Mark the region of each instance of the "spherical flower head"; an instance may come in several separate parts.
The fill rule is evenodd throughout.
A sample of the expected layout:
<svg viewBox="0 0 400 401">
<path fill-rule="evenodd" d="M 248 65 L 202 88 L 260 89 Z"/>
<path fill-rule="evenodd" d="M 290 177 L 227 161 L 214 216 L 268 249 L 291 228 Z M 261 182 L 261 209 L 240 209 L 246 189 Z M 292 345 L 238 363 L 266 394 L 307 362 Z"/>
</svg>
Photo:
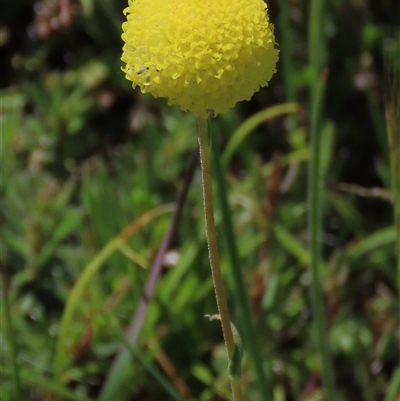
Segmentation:
<svg viewBox="0 0 400 401">
<path fill-rule="evenodd" d="M 210 114 L 216 115 L 224 112 L 242 100 L 249 100 L 256 91 L 267 85 L 275 71 L 275 67 L 278 57 L 272 25 L 269 21 L 266 4 L 261 0 L 129 0 L 129 5 L 124 11 L 127 21 L 122 24 L 123 31 L 122 38 L 124 42 L 122 61 L 127 64 L 123 69 L 128 80 L 132 81 L 134 87 L 139 86 L 143 93 L 150 93 L 156 97 L 167 97 L 169 105 L 179 105 L 182 110 L 192 112 L 197 116 L 206 118 Z"/>
</svg>

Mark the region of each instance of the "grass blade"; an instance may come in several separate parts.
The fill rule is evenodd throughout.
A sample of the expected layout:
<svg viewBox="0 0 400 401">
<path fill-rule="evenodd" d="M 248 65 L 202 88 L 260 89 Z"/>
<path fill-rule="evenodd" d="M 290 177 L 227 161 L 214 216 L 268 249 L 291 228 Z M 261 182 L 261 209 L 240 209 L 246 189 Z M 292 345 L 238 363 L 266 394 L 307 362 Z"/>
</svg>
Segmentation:
<svg viewBox="0 0 400 401">
<path fill-rule="evenodd" d="M 55 362 L 55 377 L 60 381 L 64 369 L 68 364 L 69 359 L 66 348 L 66 341 L 68 337 L 67 333 L 72 321 L 74 315 L 79 305 L 79 302 L 84 291 L 91 279 L 114 252 L 119 249 L 120 243 L 124 241 L 132 235 L 140 228 L 162 214 L 173 210 L 173 205 L 167 204 L 158 207 L 147 212 L 142 215 L 129 225 L 116 237 L 109 242 L 86 266 L 70 293 L 61 319 L 60 328 L 56 349 Z"/>
<path fill-rule="evenodd" d="M 30 370 L 29 371 L 21 370 L 20 375 L 22 381 L 41 388 L 51 392 L 70 401 L 92 401 L 89 398 L 76 394 L 71 390 L 49 378 L 37 375 Z M 4 366 L 0 366 L 0 376 L 13 376 L 12 370 Z M 25 400 L 22 396 L 21 398 L 16 398 L 16 400 Z"/>
<path fill-rule="evenodd" d="M 313 99 L 311 121 L 311 156 L 309 164 L 308 215 L 308 223 L 310 239 L 311 255 L 310 271 L 311 279 L 311 300 L 318 350 L 321 363 L 322 377 L 328 401 L 336 401 L 333 373 L 327 336 L 326 323 L 322 289 L 322 284 L 320 275 L 321 255 L 322 210 L 322 178 L 321 151 L 321 137 L 320 132 L 323 100 L 324 100 L 325 85 L 327 77 L 327 71 L 323 71 Z"/>
<path fill-rule="evenodd" d="M 174 211 L 168 228 L 164 235 L 162 243 L 158 251 L 145 286 L 144 294 L 140 300 L 126 335 L 125 343 L 132 347 L 136 344 L 146 316 L 149 302 L 152 298 L 156 283 L 160 274 L 165 253 L 167 252 L 179 222 L 181 218 L 188 191 L 194 175 L 195 168 L 198 162 L 197 149 L 185 177 L 184 185 L 178 197 Z M 109 371 L 98 399 L 102 401 L 114 400 L 116 392 L 125 376 L 126 368 L 131 359 L 129 353 L 126 349 L 122 349 L 115 358 Z"/>
<path fill-rule="evenodd" d="M 126 338 L 122 334 L 118 332 L 118 337 L 125 349 L 130 353 L 133 358 L 137 359 L 140 363 L 154 378 L 166 391 L 175 401 L 184 401 L 184 399 L 158 369 L 157 369 L 150 363 L 146 359 L 136 346 L 134 346 L 128 342 Z"/>
<path fill-rule="evenodd" d="M 390 162 L 391 172 L 391 182 L 394 204 L 394 219 L 397 235 L 396 245 L 397 259 L 397 286 L 400 291 L 400 60 L 400 38 L 388 38 L 384 49 L 385 69 L 384 75 L 385 81 L 385 105 L 386 127 L 389 145 Z"/>
<path fill-rule="evenodd" d="M 9 300 L 9 286 L 7 274 L 5 270 L 7 266 L 2 266 L 2 271 L 1 269 L 3 288 L 2 292 L 3 298 L 3 309 L 5 325 L 6 335 L 7 340 L 9 345 L 11 365 L 11 374 L 14 384 L 14 389 L 16 400 L 23 400 L 19 368 L 17 359 L 17 355 L 14 331 L 13 333 L 11 306 Z"/>
<path fill-rule="evenodd" d="M 295 103 L 286 103 L 274 106 L 273 106 L 263 110 L 255 114 L 246 120 L 233 134 L 222 155 L 222 165 L 227 166 L 232 156 L 236 150 L 246 137 L 259 125 L 263 122 L 268 120 L 285 114 L 296 113 L 298 110 L 298 105 Z"/>
<path fill-rule="evenodd" d="M 323 28 L 324 6 L 325 0 L 312 0 L 310 3 L 309 19 L 308 26 L 308 46 L 309 62 L 310 76 L 311 100 L 313 103 L 319 84 L 319 79 L 324 63 L 325 52 L 323 34 Z"/>
</svg>

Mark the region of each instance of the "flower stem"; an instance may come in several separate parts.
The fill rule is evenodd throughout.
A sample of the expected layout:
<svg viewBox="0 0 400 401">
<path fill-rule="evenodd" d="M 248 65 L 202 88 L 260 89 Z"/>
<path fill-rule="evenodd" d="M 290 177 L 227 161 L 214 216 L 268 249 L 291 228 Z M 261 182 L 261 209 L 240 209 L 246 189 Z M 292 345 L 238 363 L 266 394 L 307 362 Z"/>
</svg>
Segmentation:
<svg viewBox="0 0 400 401">
<path fill-rule="evenodd" d="M 219 313 L 226 347 L 228 355 L 229 362 L 231 362 L 235 350 L 235 346 L 226 298 L 221 271 L 220 266 L 219 255 L 214 216 L 213 200 L 210 146 L 208 135 L 208 124 L 206 119 L 198 118 L 199 134 L 198 138 L 199 142 L 203 195 L 205 219 L 205 224 L 209 256 L 216 298 Z M 233 396 L 234 401 L 242 401 L 240 378 L 235 377 L 231 377 L 231 381 Z"/>
<path fill-rule="evenodd" d="M 334 379 L 327 334 L 326 323 L 322 289 L 322 284 L 320 276 L 321 256 L 322 204 L 322 191 L 321 144 L 321 137 L 320 133 L 322 108 L 325 89 L 325 84 L 327 77 L 326 69 L 322 74 L 319 82 L 314 93 L 313 100 L 311 120 L 311 157 L 309 165 L 308 225 L 310 232 L 311 262 L 310 264 L 311 282 L 310 293 L 311 291 L 311 300 L 317 343 L 321 365 L 323 383 L 328 401 L 336 401 Z"/>
</svg>

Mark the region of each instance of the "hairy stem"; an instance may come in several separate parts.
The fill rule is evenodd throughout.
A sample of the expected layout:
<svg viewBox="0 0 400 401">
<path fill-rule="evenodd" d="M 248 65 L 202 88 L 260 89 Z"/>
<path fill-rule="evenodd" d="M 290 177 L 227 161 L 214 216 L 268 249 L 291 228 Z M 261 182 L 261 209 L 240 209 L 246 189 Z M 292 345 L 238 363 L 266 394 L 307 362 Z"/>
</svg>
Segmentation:
<svg viewBox="0 0 400 401">
<path fill-rule="evenodd" d="M 208 245 L 209 256 L 216 298 L 219 313 L 229 361 L 231 363 L 235 349 L 235 345 L 232 331 L 227 303 L 220 266 L 219 255 L 214 217 L 212 182 L 210 147 L 208 136 L 208 124 L 206 119 L 198 118 L 199 134 L 199 143 L 203 191 L 203 195 L 206 233 Z M 240 378 L 231 377 L 231 382 L 234 401 L 242 401 L 242 396 L 241 391 Z"/>
</svg>

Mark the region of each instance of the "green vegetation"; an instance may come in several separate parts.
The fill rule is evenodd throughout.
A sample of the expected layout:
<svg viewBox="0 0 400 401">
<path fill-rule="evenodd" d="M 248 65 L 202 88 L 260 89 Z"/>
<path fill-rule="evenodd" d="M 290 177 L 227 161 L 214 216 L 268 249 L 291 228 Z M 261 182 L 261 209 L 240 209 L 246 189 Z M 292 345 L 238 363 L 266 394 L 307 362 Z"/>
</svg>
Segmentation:
<svg viewBox="0 0 400 401">
<path fill-rule="evenodd" d="M 87 401 L 232 400 L 229 372 L 236 378 L 241 373 L 243 399 L 251 401 L 333 401 L 397 401 L 400 390 L 399 338 L 400 234 L 400 117 L 400 15 L 397 2 L 313 1 L 276 0 L 267 2 L 281 52 L 278 71 L 267 88 L 210 122 L 211 155 L 214 178 L 214 206 L 221 266 L 236 348 L 243 352 L 242 367 L 236 358 L 230 372 L 219 320 L 206 318 L 218 314 L 208 257 L 197 144 L 198 129 L 195 117 L 132 89 L 121 70 L 121 26 L 126 0 L 22 0 L 2 9 L 0 20 L 1 84 L 1 254 L 0 401 Z"/>
</svg>

